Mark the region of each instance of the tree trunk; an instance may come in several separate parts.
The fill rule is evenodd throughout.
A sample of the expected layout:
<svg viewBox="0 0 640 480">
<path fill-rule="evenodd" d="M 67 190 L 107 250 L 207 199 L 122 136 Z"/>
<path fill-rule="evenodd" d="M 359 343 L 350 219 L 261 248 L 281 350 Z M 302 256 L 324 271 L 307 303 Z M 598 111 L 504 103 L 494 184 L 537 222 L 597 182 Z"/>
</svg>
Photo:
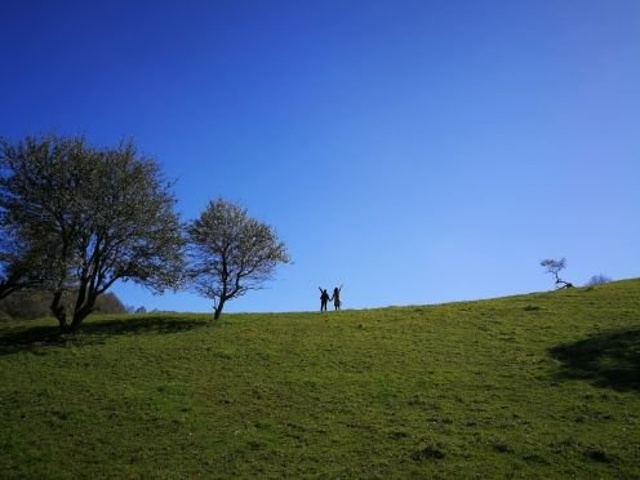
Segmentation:
<svg viewBox="0 0 640 480">
<path fill-rule="evenodd" d="M 73 318 L 69 327 L 69 332 L 74 333 L 78 331 L 84 319 L 91 312 L 85 312 L 83 308 L 82 310 L 76 311 L 74 312 L 73 317 Z"/>
<path fill-rule="evenodd" d="M 52 312 L 59 322 L 60 332 L 64 334 L 70 333 L 74 333 L 78 331 L 84 319 L 91 313 L 92 313 L 96 298 L 96 295 L 89 295 L 83 305 L 74 310 L 72 319 L 70 325 L 67 321 L 67 313 L 65 307 L 61 302 L 62 302 L 63 291 L 56 291 L 54 295 L 50 308 Z"/>
<path fill-rule="evenodd" d="M 85 313 L 81 310 L 82 311 L 78 311 L 74 312 L 73 319 L 69 327 L 69 333 L 73 333 L 77 332 L 81 325 L 84 319 L 89 313 L 90 312 Z"/>
<path fill-rule="evenodd" d="M 70 327 L 69 326 L 66 321 L 66 315 L 62 314 L 64 315 L 60 318 L 58 318 L 59 326 L 60 333 L 63 334 L 71 333 Z"/>
<path fill-rule="evenodd" d="M 224 300 L 220 300 L 220 301 L 216 308 L 215 307 L 214 316 L 214 320 L 220 319 L 219 318 L 222 312 L 225 301 Z"/>
<path fill-rule="evenodd" d="M 59 323 L 60 333 L 69 333 L 70 331 L 66 316 L 66 310 L 63 304 L 61 304 L 62 296 L 62 291 L 55 291 L 50 307 L 51 311 Z"/>
<path fill-rule="evenodd" d="M 81 287 L 78 292 L 78 296 L 76 300 L 76 304 L 73 315 L 73 319 L 69 328 L 70 332 L 76 332 L 80 327 L 83 321 L 93 310 L 97 296 L 91 288 L 88 292 L 86 287 Z"/>
</svg>

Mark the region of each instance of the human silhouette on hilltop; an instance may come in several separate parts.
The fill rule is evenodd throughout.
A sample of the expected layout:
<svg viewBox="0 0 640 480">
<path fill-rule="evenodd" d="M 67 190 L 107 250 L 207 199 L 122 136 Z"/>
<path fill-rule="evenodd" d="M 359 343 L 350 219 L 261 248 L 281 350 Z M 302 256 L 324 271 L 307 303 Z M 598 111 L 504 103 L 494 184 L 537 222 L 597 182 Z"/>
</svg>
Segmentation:
<svg viewBox="0 0 640 480">
<path fill-rule="evenodd" d="M 341 301 L 340 296 L 343 286 L 342 284 L 339 288 L 337 287 L 334 288 L 333 293 L 331 300 L 333 301 L 335 310 L 340 310 L 341 306 Z"/>
<path fill-rule="evenodd" d="M 321 292 L 320 300 L 321 302 L 320 311 L 327 311 L 327 302 L 329 301 L 330 297 L 326 289 L 322 289 L 320 286 L 319 289 Z"/>
</svg>

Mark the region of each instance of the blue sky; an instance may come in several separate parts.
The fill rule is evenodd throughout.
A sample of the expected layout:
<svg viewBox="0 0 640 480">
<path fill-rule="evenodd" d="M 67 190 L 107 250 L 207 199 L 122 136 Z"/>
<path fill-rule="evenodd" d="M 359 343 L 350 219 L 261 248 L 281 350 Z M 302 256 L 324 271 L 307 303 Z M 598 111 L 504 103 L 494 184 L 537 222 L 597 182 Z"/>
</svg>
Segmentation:
<svg viewBox="0 0 640 480">
<path fill-rule="evenodd" d="M 596 273 L 619 279 L 640 276 L 640 2 L 635 0 L 423 1 L 330 0 L 178 1 L 56 1 L 2 0 L 0 23 L 0 135 L 13 139 L 40 133 L 83 134 L 95 145 L 113 145 L 123 138 L 134 138 L 141 152 L 160 161 L 168 177 L 176 179 L 175 191 L 183 220 L 196 218 L 209 200 L 220 196 L 243 204 L 252 215 L 274 226 L 296 263 L 281 268 L 267 288 L 228 303 L 228 311 L 301 311 L 319 308 L 317 286 L 331 288 L 344 282 L 344 308 L 437 303 L 547 290 L 553 283 L 538 264 L 545 257 L 567 257 L 566 279 L 581 285 Z M 113 289 L 127 305 L 178 311 L 211 311 L 211 302 L 188 292 L 155 297 L 140 287 L 120 284 Z"/>
</svg>

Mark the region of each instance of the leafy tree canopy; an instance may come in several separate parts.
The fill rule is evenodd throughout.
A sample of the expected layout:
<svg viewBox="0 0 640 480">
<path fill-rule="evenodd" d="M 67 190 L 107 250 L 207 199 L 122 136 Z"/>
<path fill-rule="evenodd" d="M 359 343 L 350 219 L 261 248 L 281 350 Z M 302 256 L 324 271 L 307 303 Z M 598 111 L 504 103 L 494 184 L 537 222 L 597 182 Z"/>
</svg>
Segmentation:
<svg viewBox="0 0 640 480">
<path fill-rule="evenodd" d="M 219 318 L 225 303 L 229 300 L 243 295 L 248 291 L 262 288 L 265 282 L 273 277 L 276 267 L 282 263 L 289 263 L 290 259 L 284 243 L 279 240 L 275 232 L 270 226 L 250 217 L 245 208 L 221 199 L 209 203 L 199 218 L 189 224 L 187 228 L 188 249 L 190 262 L 189 275 L 192 284 L 199 293 L 214 301 L 214 318 Z"/>
<path fill-rule="evenodd" d="M 132 142 L 123 142 L 114 148 L 98 148 L 88 145 L 83 137 L 62 137 L 50 135 L 41 138 L 29 137 L 20 142 L 12 143 L 3 140 L 1 144 L 0 209 L 3 227 L 12 232 L 19 242 L 29 247 L 34 256 L 29 265 L 32 272 L 39 272 L 37 266 L 46 265 L 46 272 L 38 275 L 45 288 L 53 292 L 51 308 L 63 331 L 75 331 L 94 308 L 96 298 L 118 280 L 138 282 L 158 292 L 178 285 L 183 268 L 181 227 L 179 219 L 174 211 L 175 199 L 170 190 L 171 184 L 164 179 L 156 162 L 139 154 Z M 62 299 L 64 291 L 77 291 L 69 325 Z"/>
</svg>

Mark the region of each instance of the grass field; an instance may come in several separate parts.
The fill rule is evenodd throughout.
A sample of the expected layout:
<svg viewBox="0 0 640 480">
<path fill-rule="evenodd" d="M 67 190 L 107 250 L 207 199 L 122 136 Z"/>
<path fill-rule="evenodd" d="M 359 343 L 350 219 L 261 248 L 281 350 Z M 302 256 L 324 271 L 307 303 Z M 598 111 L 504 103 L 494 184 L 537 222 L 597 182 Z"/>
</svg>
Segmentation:
<svg viewBox="0 0 640 480">
<path fill-rule="evenodd" d="M 312 313 L 224 315 L 219 323 L 208 324 L 204 315 L 92 317 L 78 336 L 57 339 L 53 320 L 0 325 L 0 475 L 4 478 L 219 478 L 230 477 L 253 478 L 400 478 L 413 477 L 640 478 L 640 280 L 629 280 L 586 289 L 576 289 L 474 302 L 355 311 Z"/>
</svg>

